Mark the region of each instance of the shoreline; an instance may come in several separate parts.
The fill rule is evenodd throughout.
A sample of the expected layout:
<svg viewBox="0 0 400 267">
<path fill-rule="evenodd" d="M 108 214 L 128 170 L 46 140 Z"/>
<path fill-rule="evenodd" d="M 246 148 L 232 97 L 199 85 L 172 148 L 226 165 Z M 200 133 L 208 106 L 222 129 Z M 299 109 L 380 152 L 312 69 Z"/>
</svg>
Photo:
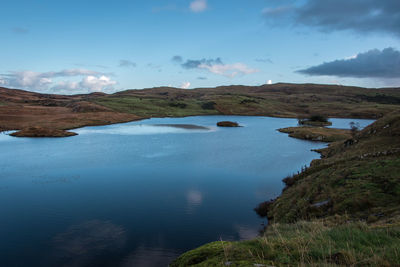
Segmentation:
<svg viewBox="0 0 400 267">
<path fill-rule="evenodd" d="M 15 137 L 30 137 L 34 138 L 49 137 L 69 137 L 78 135 L 73 130 L 86 127 L 106 126 L 111 125 L 128 123 L 138 121 L 146 120 L 154 118 L 162 119 L 165 118 L 183 118 L 201 116 L 227 116 L 250 117 L 267 117 L 272 118 L 295 119 L 298 117 L 294 116 L 283 116 L 261 115 L 254 115 L 232 114 L 214 114 L 210 115 L 200 114 L 193 114 L 195 115 L 177 116 L 165 116 L 143 117 L 134 119 L 126 121 L 120 121 L 98 124 L 87 124 L 82 126 L 70 128 L 63 129 L 53 128 L 49 128 L 41 127 L 50 130 L 48 131 L 60 130 L 65 132 L 67 134 L 64 136 L 28 136 L 17 134 L 24 129 L 5 129 L 7 130 L 0 129 L 0 133 L 11 131 L 15 131 Z M 377 118 L 367 117 L 358 118 L 356 117 L 333 117 L 329 116 L 326 118 L 333 119 L 343 119 L 366 120 L 372 120 Z M 69 135 L 68 133 L 74 133 L 74 135 Z M 318 141 L 316 140 L 310 140 L 313 141 Z M 337 128 L 332 128 L 335 129 Z M 281 129 L 276 129 L 279 130 Z"/>
<path fill-rule="evenodd" d="M 369 266 L 382 265 L 397 266 L 399 262 L 397 255 L 398 239 L 388 242 L 365 242 L 366 238 L 379 241 L 379 233 L 389 237 L 389 232 L 397 236 L 400 231 L 400 205 L 399 192 L 393 190 L 399 184 L 400 158 L 400 139 L 398 134 L 400 127 L 400 115 L 392 113 L 366 126 L 349 139 L 332 143 L 320 152 L 321 158 L 313 161 L 299 173 L 284 178 L 285 187 L 277 198 L 259 204 L 259 215 L 268 219 L 265 231 L 260 237 L 247 241 L 224 241 L 210 242 L 182 254 L 172 262 L 170 266 L 190 266 L 194 263 L 203 266 L 231 265 L 236 266 L 275 266 L 288 265 L 293 266 L 302 265 L 305 256 L 309 265 L 318 266 L 331 262 L 340 266 L 355 265 L 362 262 Z M 372 247 L 373 245 L 374 257 L 370 258 Z"/>
<path fill-rule="evenodd" d="M 370 89 L 344 86 L 309 84 L 280 84 L 257 86 L 227 86 L 212 88 L 202 88 L 190 90 L 163 87 L 139 90 L 128 90 L 110 94 L 50 95 L 0 87 L 0 130 L 22 130 L 32 127 L 40 127 L 45 136 L 52 136 L 51 131 L 58 130 L 66 131 L 89 126 L 101 126 L 154 118 L 176 118 L 194 116 L 230 115 L 235 116 L 261 116 L 279 118 L 303 118 L 316 115 L 332 118 L 365 119 L 376 119 L 395 111 L 400 111 L 400 105 L 394 104 L 400 101 L 400 88 L 394 88 Z"/>
</svg>

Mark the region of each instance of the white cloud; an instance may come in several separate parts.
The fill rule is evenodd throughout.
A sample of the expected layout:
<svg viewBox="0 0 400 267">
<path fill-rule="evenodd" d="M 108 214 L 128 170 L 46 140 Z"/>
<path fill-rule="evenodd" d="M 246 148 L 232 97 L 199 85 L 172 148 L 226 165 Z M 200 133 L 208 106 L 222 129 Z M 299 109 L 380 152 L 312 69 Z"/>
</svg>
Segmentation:
<svg viewBox="0 0 400 267">
<path fill-rule="evenodd" d="M 91 75 L 100 75 L 104 73 L 100 72 L 99 72 L 86 69 L 67 69 L 57 72 L 46 72 L 41 74 L 42 76 L 49 77 L 59 77 L 72 76 Z"/>
<path fill-rule="evenodd" d="M 53 91 L 57 91 L 79 93 L 108 90 L 113 90 L 113 86 L 118 83 L 112 80 L 109 76 L 111 74 L 107 74 L 95 71 L 84 69 L 67 69 L 60 71 L 43 72 L 25 71 L 11 72 L 8 74 L 4 74 L 0 76 L 0 85 L 8 86 L 14 88 L 25 89 L 42 92 Z M 83 77 L 81 81 L 71 80 L 71 78 L 80 76 Z"/>
<path fill-rule="evenodd" d="M 62 90 L 69 91 L 75 91 L 80 89 L 80 86 L 78 82 L 70 81 L 61 81 L 57 83 L 52 87 L 53 90 L 58 91 L 64 91 Z"/>
<path fill-rule="evenodd" d="M 207 0 L 195 0 L 190 3 L 190 10 L 193 12 L 197 13 L 205 11 L 207 8 Z"/>
<path fill-rule="evenodd" d="M 188 89 L 190 87 L 191 83 L 189 82 L 183 82 L 180 87 L 182 89 Z"/>
<path fill-rule="evenodd" d="M 356 59 L 357 58 L 357 54 L 347 57 L 345 57 L 345 60 Z"/>
<path fill-rule="evenodd" d="M 20 72 L 13 72 L 10 74 L 2 78 L 4 82 L 5 85 L 31 89 L 32 88 L 47 88 L 48 85 L 52 83 L 52 81 L 48 75 L 43 75 L 43 73 L 36 72 L 30 71 L 22 71 Z"/>
<path fill-rule="evenodd" d="M 273 84 L 272 83 L 272 80 L 268 80 L 267 83 L 269 85 Z"/>
<path fill-rule="evenodd" d="M 197 68 L 205 69 L 215 74 L 221 75 L 233 78 L 234 77 L 238 75 L 252 74 L 253 73 L 259 72 L 259 70 L 255 69 L 253 69 L 242 63 L 236 63 L 232 64 L 213 64 L 215 65 L 201 64 Z"/>
<path fill-rule="evenodd" d="M 90 92 L 100 91 L 112 89 L 112 88 L 117 82 L 110 79 L 111 78 L 103 75 L 99 77 L 93 76 L 87 76 L 82 80 L 80 84 L 83 88 L 87 88 Z"/>
</svg>

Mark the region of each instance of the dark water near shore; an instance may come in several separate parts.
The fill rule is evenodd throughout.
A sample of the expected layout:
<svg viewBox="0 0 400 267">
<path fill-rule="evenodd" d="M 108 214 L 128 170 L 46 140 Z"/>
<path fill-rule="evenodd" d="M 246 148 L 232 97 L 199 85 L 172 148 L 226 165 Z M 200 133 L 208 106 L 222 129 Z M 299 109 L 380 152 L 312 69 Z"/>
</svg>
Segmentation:
<svg viewBox="0 0 400 267">
<path fill-rule="evenodd" d="M 211 241 L 248 239 L 256 236 L 265 220 L 258 218 L 253 209 L 258 203 L 278 196 L 283 186 L 281 179 L 297 171 L 319 155 L 309 149 L 320 148 L 326 144 L 293 139 L 275 129 L 297 125 L 297 120 L 263 117 L 201 116 L 197 117 L 154 119 L 116 125 L 83 128 L 77 130 L 78 136 L 58 139 L 50 138 L 14 138 L 1 133 L 0 138 L 0 266 L 165 266 L 180 253 Z M 221 120 L 234 120 L 246 127 L 236 128 L 215 128 L 215 123 Z M 372 122 L 365 120 L 333 120 L 333 126 L 345 129 L 350 121 L 355 121 L 364 126 Z M 191 124 L 211 128 L 207 130 L 200 127 L 173 127 L 167 124 Z"/>
</svg>

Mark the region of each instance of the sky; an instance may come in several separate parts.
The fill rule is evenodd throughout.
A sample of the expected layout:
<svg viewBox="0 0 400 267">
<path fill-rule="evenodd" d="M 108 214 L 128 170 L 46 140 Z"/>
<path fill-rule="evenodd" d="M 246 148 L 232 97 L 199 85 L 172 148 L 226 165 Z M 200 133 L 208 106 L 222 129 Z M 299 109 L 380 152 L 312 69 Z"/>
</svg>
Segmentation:
<svg viewBox="0 0 400 267">
<path fill-rule="evenodd" d="M 68 94 L 87 93 L 98 91 L 110 93 L 122 90 L 169 86 L 187 89 L 237 84 L 253 86 L 279 82 L 336 84 L 369 87 L 400 87 L 400 0 L 190 0 L 19 0 L 1 0 L 0 13 L 0 86 L 46 93 Z"/>
</svg>

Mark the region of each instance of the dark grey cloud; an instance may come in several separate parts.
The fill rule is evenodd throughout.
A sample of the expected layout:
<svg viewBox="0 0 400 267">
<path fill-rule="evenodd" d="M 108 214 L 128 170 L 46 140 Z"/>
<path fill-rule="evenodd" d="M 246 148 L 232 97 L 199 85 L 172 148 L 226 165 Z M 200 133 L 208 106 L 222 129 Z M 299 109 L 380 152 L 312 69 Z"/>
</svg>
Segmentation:
<svg viewBox="0 0 400 267">
<path fill-rule="evenodd" d="M 305 69 L 296 72 L 309 75 L 324 75 L 342 77 L 369 78 L 400 78 L 400 52 L 392 48 L 385 48 L 387 49 L 380 50 L 376 49 L 368 51 L 364 53 L 360 53 L 356 56 L 348 59 L 336 60 L 331 62 L 327 62 L 322 64 Z"/>
<path fill-rule="evenodd" d="M 187 69 L 194 69 L 205 70 L 211 73 L 218 75 L 227 76 L 225 77 L 233 78 L 239 75 L 245 75 L 255 73 L 260 71 L 250 67 L 245 64 L 240 62 L 229 64 L 224 64 L 220 57 L 213 59 L 207 59 L 205 58 L 197 60 L 193 59 L 188 59 L 183 63 L 181 65 L 182 68 Z"/>
<path fill-rule="evenodd" d="M 19 27 L 16 27 L 12 28 L 12 30 L 14 33 L 21 34 L 25 34 L 29 33 L 29 30 L 27 28 Z"/>
<path fill-rule="evenodd" d="M 207 80 L 207 77 L 204 77 L 200 76 L 202 77 L 197 77 L 198 80 Z"/>
<path fill-rule="evenodd" d="M 172 58 L 171 60 L 176 63 L 182 63 L 183 62 L 183 58 L 180 56 L 177 55 L 173 57 Z"/>
<path fill-rule="evenodd" d="M 129 60 L 123 59 L 121 59 L 119 63 L 119 67 L 136 67 L 136 63 L 133 62 Z"/>
<path fill-rule="evenodd" d="M 277 22 L 282 23 L 279 19 L 289 19 L 293 24 L 298 25 L 312 26 L 324 31 L 350 30 L 361 33 L 370 33 L 374 32 L 387 33 L 400 37 L 400 0 L 348 0 L 309 0 L 302 5 L 289 5 L 272 8 L 266 8 L 263 12 L 264 17 L 270 22 L 277 24 Z"/>
<path fill-rule="evenodd" d="M 189 59 L 185 61 L 187 62 L 182 63 L 181 66 L 186 69 L 194 69 L 199 68 L 200 65 L 205 65 L 210 66 L 214 65 L 223 64 L 222 60 L 220 58 L 212 59 L 208 59 L 202 58 L 204 59 L 197 60 Z"/>
</svg>

